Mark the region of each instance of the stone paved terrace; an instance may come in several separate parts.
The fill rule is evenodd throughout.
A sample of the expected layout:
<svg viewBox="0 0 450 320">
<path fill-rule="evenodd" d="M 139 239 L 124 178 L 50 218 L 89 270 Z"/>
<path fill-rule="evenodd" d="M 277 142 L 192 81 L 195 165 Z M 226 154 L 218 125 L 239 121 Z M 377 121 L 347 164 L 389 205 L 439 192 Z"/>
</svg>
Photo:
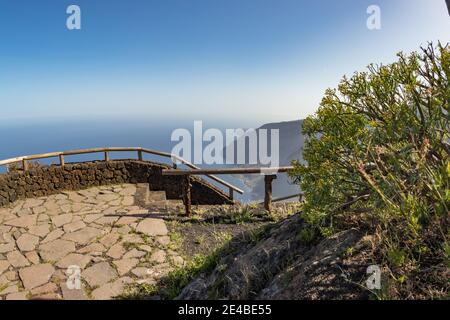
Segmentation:
<svg viewBox="0 0 450 320">
<path fill-rule="evenodd" d="M 185 263 L 179 254 L 167 248 L 170 243 L 167 226 L 161 216 L 138 205 L 139 186 L 131 184 L 95 187 L 86 190 L 65 192 L 51 196 L 17 201 L 7 208 L 0 208 L 0 299 L 110 299 L 122 293 L 131 283 L 146 283 L 151 284 L 174 268 Z M 67 288 L 67 280 L 71 272 L 76 270 L 68 268 L 74 265 L 81 269 L 82 288 L 79 290 Z"/>
</svg>

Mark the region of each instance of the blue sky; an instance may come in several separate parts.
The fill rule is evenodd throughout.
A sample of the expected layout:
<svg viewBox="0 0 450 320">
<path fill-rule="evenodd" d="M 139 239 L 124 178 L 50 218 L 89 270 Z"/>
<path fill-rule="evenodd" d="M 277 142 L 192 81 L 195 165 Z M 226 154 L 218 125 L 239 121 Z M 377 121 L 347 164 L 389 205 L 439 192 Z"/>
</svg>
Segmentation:
<svg viewBox="0 0 450 320">
<path fill-rule="evenodd" d="M 73 0 L 27 0 L 0 0 L 0 118 L 10 121 L 81 117 L 118 116 L 128 115 L 147 117 L 157 114 L 161 117 L 232 118 L 255 118 L 263 121 L 300 119 L 315 111 L 326 88 L 336 86 L 342 76 L 364 68 L 368 63 L 393 62 L 396 52 L 415 50 L 430 40 L 447 42 L 450 38 L 450 19 L 443 0 L 343 0 L 339 1 L 263 0 Z M 82 14 L 82 30 L 69 31 L 66 27 L 66 7 L 71 4 L 79 4 Z M 381 7 L 381 30 L 371 31 L 366 28 L 367 8 L 371 3 Z"/>
</svg>

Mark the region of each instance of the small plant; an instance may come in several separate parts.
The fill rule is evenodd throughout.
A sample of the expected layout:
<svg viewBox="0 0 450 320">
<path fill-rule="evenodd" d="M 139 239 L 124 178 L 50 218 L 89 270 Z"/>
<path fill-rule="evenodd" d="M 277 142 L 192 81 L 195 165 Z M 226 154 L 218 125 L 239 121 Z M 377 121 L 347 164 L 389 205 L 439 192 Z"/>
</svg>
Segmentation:
<svg viewBox="0 0 450 320">
<path fill-rule="evenodd" d="M 205 241 L 205 235 L 202 234 L 202 235 L 197 236 L 195 240 L 195 243 L 200 245 L 204 243 Z"/>
<path fill-rule="evenodd" d="M 404 265 L 406 257 L 405 252 L 402 250 L 397 248 L 393 248 L 389 250 L 388 249 L 387 256 L 389 261 L 392 265 L 396 267 L 400 267 Z"/>
<path fill-rule="evenodd" d="M 170 240 L 170 244 L 169 242 L 168 248 L 175 251 L 180 248 L 183 242 L 183 240 L 182 235 L 178 232 L 172 232 L 169 234 Z"/>
<path fill-rule="evenodd" d="M 244 206 L 235 216 L 235 220 L 237 224 L 242 224 L 249 223 L 253 221 L 253 214 L 251 208 L 247 207 L 249 206 Z"/>
<path fill-rule="evenodd" d="M 167 277 L 163 281 L 163 285 L 164 287 L 162 291 L 163 295 L 168 299 L 173 299 L 177 297 L 181 292 L 181 291 L 189 282 L 200 274 L 206 272 L 213 270 L 217 264 L 218 259 L 219 255 L 219 251 L 217 249 L 213 254 L 209 255 L 201 255 L 203 254 L 196 255 L 183 267 L 177 269 L 169 273 Z"/>
<path fill-rule="evenodd" d="M 231 234 L 226 232 L 222 232 L 216 231 L 217 232 L 213 232 L 213 234 L 215 238 L 219 243 L 223 244 L 230 241 L 232 239 L 232 235 Z"/>
<path fill-rule="evenodd" d="M 308 227 L 310 226 L 306 227 L 299 231 L 298 238 L 302 243 L 307 245 L 312 243 L 316 240 L 318 235 L 316 230 L 312 227 Z"/>
<path fill-rule="evenodd" d="M 123 293 L 115 298 L 116 299 L 133 300 L 138 300 L 150 297 L 155 295 L 158 294 L 158 288 L 156 285 L 143 283 L 144 284 L 133 285 L 129 285 Z"/>
</svg>

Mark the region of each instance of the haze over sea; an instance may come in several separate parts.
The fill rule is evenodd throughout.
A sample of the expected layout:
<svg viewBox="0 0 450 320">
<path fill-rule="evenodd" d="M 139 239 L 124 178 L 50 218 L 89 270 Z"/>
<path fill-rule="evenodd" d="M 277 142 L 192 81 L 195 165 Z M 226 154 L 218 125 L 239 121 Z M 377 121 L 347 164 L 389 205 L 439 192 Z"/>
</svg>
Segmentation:
<svg viewBox="0 0 450 320">
<path fill-rule="evenodd" d="M 19 156 L 59 151 L 100 147 L 144 147 L 162 151 L 171 152 L 172 148 L 176 143 L 171 141 L 172 131 L 178 128 L 186 128 L 193 133 L 193 121 L 203 119 L 175 119 L 153 117 L 148 115 L 139 117 L 132 116 L 91 118 L 53 119 L 35 121 L 31 120 L 19 121 L 12 120 L 3 122 L 0 128 L 0 160 Z M 239 128 L 256 128 L 264 124 L 246 119 L 217 119 L 215 120 L 203 120 L 203 129 L 216 128 L 221 130 Z M 99 160 L 103 158 L 103 154 L 89 154 L 66 157 L 66 162 L 71 162 L 93 160 Z M 111 153 L 111 159 L 126 158 L 137 158 L 135 153 L 122 153 Z M 166 163 L 170 163 L 169 159 L 156 156 L 146 155 L 145 159 Z M 224 179 L 242 187 L 242 183 L 231 177 L 223 175 Z M 45 164 L 58 163 L 57 157 L 38 161 Z M 2 167 L 0 172 L 4 172 L 6 168 Z"/>
</svg>

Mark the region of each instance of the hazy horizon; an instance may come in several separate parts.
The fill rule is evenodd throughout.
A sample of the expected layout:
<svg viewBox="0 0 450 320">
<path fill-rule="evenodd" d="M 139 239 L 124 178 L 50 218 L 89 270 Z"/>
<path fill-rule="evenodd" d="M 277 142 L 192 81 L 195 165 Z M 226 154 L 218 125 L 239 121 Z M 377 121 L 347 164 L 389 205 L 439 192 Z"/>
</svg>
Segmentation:
<svg viewBox="0 0 450 320">
<path fill-rule="evenodd" d="M 363 70 L 370 63 L 388 63 L 394 61 L 397 51 L 411 52 L 428 41 L 448 41 L 450 37 L 450 20 L 444 1 L 408 0 L 386 1 L 347 0 L 338 2 L 285 0 L 153 1 L 113 1 L 20 1 L 4 0 L 0 5 L 0 35 L 2 42 L 0 53 L 0 116 L 3 121 L 22 122 L 40 122 L 72 118 L 95 118 L 132 115 L 139 117 L 192 118 L 237 118 L 262 123 L 305 118 L 316 110 L 326 88 L 335 87 L 343 75 Z M 68 4 L 78 4 L 81 9 L 81 30 L 67 30 L 66 25 Z M 366 25 L 368 6 L 377 4 L 381 11 L 381 30 L 369 30 Z"/>
</svg>

